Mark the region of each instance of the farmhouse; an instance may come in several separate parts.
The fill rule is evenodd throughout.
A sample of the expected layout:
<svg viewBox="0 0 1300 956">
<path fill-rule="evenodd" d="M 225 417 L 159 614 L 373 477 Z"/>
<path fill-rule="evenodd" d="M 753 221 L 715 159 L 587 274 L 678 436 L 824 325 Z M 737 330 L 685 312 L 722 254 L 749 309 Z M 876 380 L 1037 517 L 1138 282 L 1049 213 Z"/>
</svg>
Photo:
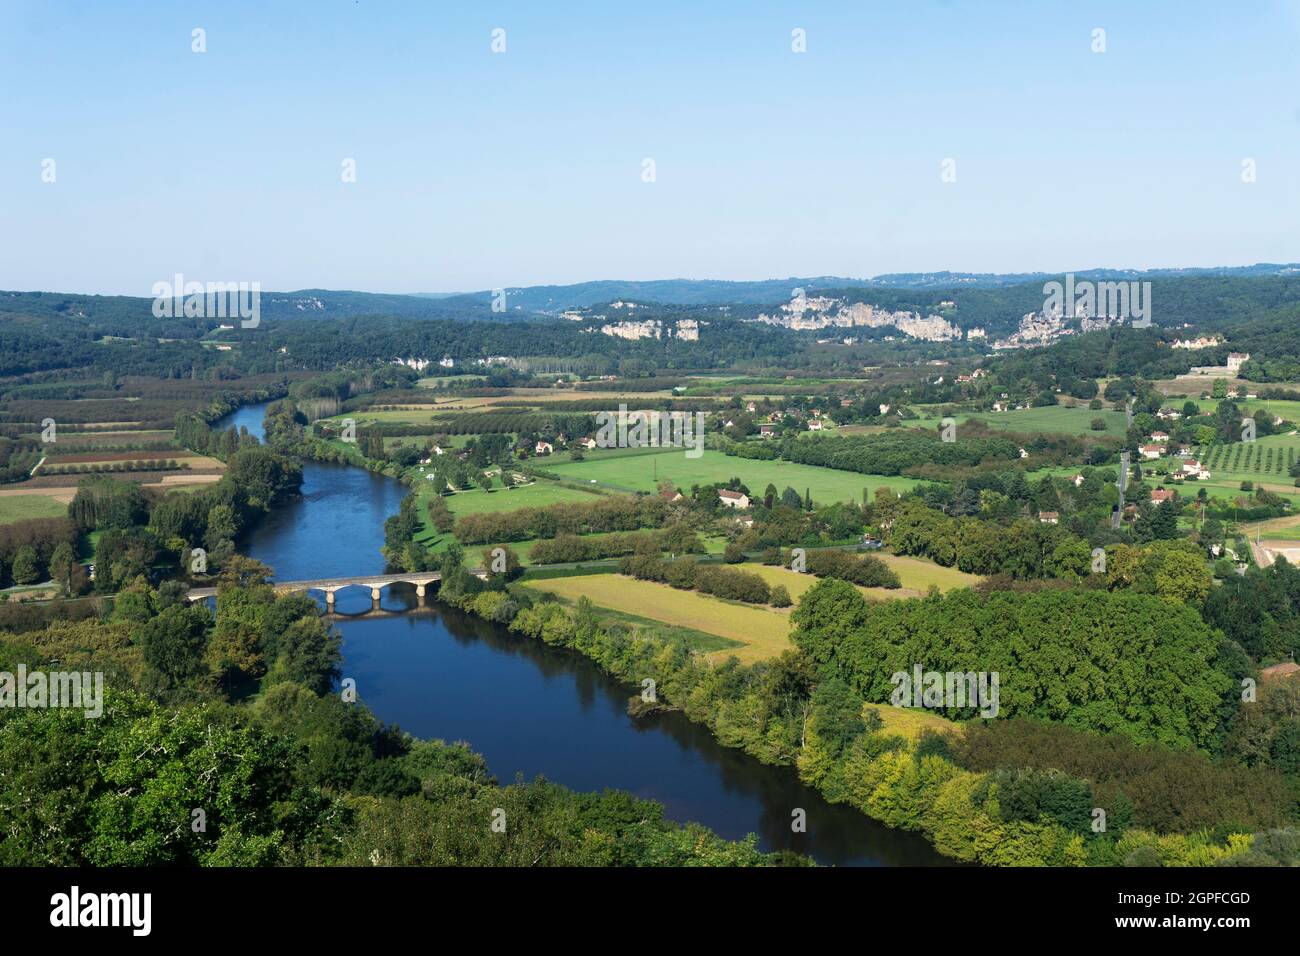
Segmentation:
<svg viewBox="0 0 1300 956">
<path fill-rule="evenodd" d="M 1055 525 L 1059 523 L 1059 513 L 1054 511 L 1040 511 L 1038 515 L 1039 523 Z"/>
<path fill-rule="evenodd" d="M 718 493 L 722 504 L 735 509 L 747 509 L 750 505 L 750 499 L 746 494 L 728 489 L 720 489 Z"/>
<path fill-rule="evenodd" d="M 1176 496 L 1174 491 L 1161 488 L 1157 488 L 1151 492 L 1151 500 L 1152 504 L 1159 505 L 1166 501 L 1171 500 Z"/>
<path fill-rule="evenodd" d="M 1166 446 L 1153 444 L 1142 445 L 1140 449 L 1143 458 L 1147 460 L 1153 460 L 1158 459 L 1164 455 L 1166 451 Z"/>
</svg>

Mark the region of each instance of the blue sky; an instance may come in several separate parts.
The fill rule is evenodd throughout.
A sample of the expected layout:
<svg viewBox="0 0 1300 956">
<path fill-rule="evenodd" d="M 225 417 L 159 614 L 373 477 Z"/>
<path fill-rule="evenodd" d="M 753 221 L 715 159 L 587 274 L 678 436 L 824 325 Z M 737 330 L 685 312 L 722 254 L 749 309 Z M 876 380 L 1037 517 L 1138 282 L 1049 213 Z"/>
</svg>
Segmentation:
<svg viewBox="0 0 1300 956">
<path fill-rule="evenodd" d="M 0 288 L 148 295 L 151 284 L 179 272 L 199 281 L 259 280 L 265 290 L 317 287 L 397 292 L 465 290 L 606 278 L 754 278 L 931 270 L 1016 271 L 1217 265 L 1300 260 L 1300 0 L 1221 2 L 679 2 L 628 3 L 172 2 L 0 2 Z M 506 30 L 506 53 L 491 53 L 491 30 Z M 792 29 L 806 30 L 807 53 L 791 52 Z M 206 30 L 207 53 L 190 52 L 194 28 Z M 356 160 L 357 182 L 341 182 L 343 159 Z M 956 183 L 941 182 L 941 162 L 956 160 Z M 1092 53 L 1092 30 L 1105 29 L 1106 53 Z M 1242 183 L 1244 158 L 1256 161 L 1257 182 Z M 54 159 L 56 182 L 42 182 L 43 160 Z M 656 181 L 641 181 L 645 158 L 654 159 Z"/>
</svg>

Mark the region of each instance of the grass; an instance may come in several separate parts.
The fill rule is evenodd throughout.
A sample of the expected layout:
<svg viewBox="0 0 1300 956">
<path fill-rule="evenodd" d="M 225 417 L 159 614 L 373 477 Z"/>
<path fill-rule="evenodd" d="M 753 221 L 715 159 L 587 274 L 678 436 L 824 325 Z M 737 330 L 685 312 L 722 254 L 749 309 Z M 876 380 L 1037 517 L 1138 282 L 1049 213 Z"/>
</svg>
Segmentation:
<svg viewBox="0 0 1300 956">
<path fill-rule="evenodd" d="M 36 518 L 61 517 L 67 515 L 67 505 L 53 498 L 41 495 L 0 496 L 0 525 Z"/>
<path fill-rule="evenodd" d="M 863 474 L 784 461 L 768 461 L 727 456 L 718 451 L 706 450 L 699 458 L 688 458 L 683 450 L 676 449 L 649 455 L 603 456 L 599 453 L 589 454 L 585 461 L 537 465 L 558 476 L 581 482 L 591 482 L 617 490 L 653 492 L 658 481 L 671 480 L 677 488 L 687 492 L 694 485 L 704 485 L 739 477 L 753 495 L 761 495 L 770 482 L 780 491 L 789 485 L 802 495 L 806 489 L 811 492 L 814 502 L 824 504 L 840 501 L 861 501 L 864 490 L 871 496 L 878 487 L 889 487 L 900 492 L 908 490 L 920 483 L 914 479 Z"/>
<path fill-rule="evenodd" d="M 935 714 L 913 708 L 868 703 L 864 705 L 864 714 L 868 711 L 874 711 L 883 723 L 883 732 L 901 736 L 914 744 L 925 730 L 945 734 L 961 733 L 961 725 Z"/>
<path fill-rule="evenodd" d="M 525 581 L 523 586 L 551 592 L 568 602 L 586 596 L 598 607 L 678 628 L 683 628 L 736 642 L 740 646 L 712 652 L 719 659 L 734 655 L 746 664 L 775 657 L 790 647 L 788 610 L 738 604 L 690 591 L 681 591 L 656 582 L 642 581 L 619 575 L 598 574 L 557 578 L 533 585 Z"/>
</svg>

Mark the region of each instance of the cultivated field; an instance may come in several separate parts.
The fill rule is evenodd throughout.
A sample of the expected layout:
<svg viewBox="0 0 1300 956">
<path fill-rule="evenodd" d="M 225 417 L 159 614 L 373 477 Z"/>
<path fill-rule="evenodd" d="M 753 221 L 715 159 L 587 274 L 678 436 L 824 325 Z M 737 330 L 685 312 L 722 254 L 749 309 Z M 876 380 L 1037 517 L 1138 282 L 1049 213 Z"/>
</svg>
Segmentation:
<svg viewBox="0 0 1300 956">
<path fill-rule="evenodd" d="M 690 591 L 677 590 L 665 584 L 639 580 L 615 574 L 595 574 L 541 580 L 523 585 L 539 592 L 550 592 L 569 602 L 585 596 L 598 606 L 731 639 L 744 646 L 713 652 L 710 656 L 722 659 L 734 655 L 743 662 L 750 663 L 774 657 L 791 647 L 789 639 L 789 610 L 738 604 Z"/>
<path fill-rule="evenodd" d="M 59 517 L 67 514 L 66 503 L 51 496 L 23 493 L 10 493 L 8 489 L 0 490 L 0 525 L 36 518 Z"/>
</svg>

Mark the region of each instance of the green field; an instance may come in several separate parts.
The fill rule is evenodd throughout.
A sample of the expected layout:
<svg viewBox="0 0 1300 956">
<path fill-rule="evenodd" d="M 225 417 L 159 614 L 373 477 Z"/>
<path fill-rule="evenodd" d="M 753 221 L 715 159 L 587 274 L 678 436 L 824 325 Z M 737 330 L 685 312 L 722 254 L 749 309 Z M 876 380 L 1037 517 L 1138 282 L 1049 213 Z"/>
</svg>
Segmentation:
<svg viewBox="0 0 1300 956">
<path fill-rule="evenodd" d="M 589 454 L 585 461 L 542 465 L 549 472 L 573 481 L 590 482 L 616 490 L 653 492 L 660 481 L 669 480 L 684 493 L 694 486 L 726 481 L 738 476 L 754 495 L 761 495 L 769 482 L 781 490 L 788 486 L 802 494 L 809 489 L 815 503 L 826 504 L 838 501 L 861 502 L 864 488 L 870 496 L 878 487 L 890 487 L 899 492 L 907 491 L 921 482 L 909 478 L 868 475 L 783 461 L 768 461 L 727 456 L 708 449 L 699 458 L 688 458 L 681 449 L 646 455 L 602 457 L 601 453 Z"/>
<path fill-rule="evenodd" d="M 54 498 L 42 495 L 16 495 L 12 496 L 0 496 L 0 525 L 36 518 L 57 517 L 65 516 L 68 512 L 68 507 Z"/>
</svg>

